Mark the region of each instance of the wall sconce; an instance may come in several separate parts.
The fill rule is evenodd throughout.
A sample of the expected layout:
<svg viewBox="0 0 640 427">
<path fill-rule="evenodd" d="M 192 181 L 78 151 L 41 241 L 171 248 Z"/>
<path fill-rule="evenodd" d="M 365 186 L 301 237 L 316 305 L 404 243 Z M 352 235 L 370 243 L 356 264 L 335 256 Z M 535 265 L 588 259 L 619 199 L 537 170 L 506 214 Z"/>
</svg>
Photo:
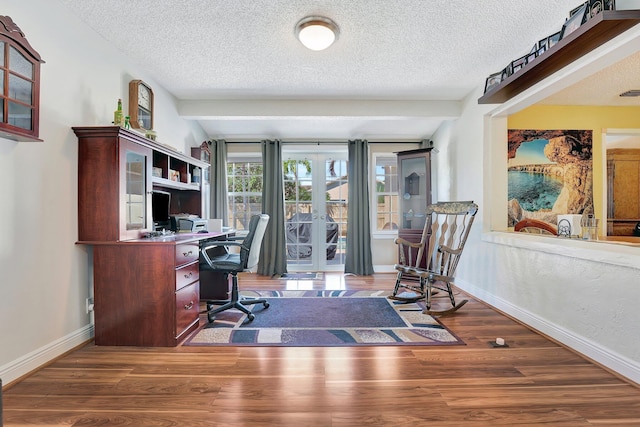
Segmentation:
<svg viewBox="0 0 640 427">
<path fill-rule="evenodd" d="M 339 28 L 333 21 L 325 17 L 313 16 L 309 16 L 301 20 L 296 24 L 295 31 L 296 36 L 304 46 L 311 50 L 318 51 L 326 49 L 336 41 L 339 35 Z"/>
</svg>

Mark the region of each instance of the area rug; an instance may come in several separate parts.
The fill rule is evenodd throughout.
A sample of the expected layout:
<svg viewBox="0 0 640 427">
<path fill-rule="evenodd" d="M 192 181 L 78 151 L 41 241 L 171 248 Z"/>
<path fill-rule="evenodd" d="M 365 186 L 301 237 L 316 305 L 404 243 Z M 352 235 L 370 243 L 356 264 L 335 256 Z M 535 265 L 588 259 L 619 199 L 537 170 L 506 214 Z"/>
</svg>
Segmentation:
<svg viewBox="0 0 640 427">
<path fill-rule="evenodd" d="M 244 313 L 234 309 L 218 313 L 213 323 L 204 322 L 204 326 L 187 339 L 183 345 L 192 346 L 353 346 L 418 345 L 424 346 L 443 345 L 465 345 L 462 341 L 437 319 L 422 313 L 424 306 L 422 302 L 402 303 L 388 299 L 389 291 L 243 291 L 241 296 L 249 298 L 267 298 L 270 305 L 266 310 L 260 303 L 254 306 L 255 321 L 249 322 Z"/>
</svg>

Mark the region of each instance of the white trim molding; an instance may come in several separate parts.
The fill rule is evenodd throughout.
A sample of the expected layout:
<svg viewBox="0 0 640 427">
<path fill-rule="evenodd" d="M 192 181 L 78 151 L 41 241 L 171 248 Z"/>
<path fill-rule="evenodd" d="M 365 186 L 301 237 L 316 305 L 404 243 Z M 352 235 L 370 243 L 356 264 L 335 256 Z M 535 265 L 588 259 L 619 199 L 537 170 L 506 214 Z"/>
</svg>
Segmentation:
<svg viewBox="0 0 640 427">
<path fill-rule="evenodd" d="M 640 364 L 633 361 L 583 337 L 555 324 L 480 288 L 464 280 L 456 280 L 456 286 L 473 297 L 484 302 L 514 318 L 531 328 L 551 338 L 600 364 L 640 386 Z"/>
<path fill-rule="evenodd" d="M 9 384 L 34 371 L 65 353 L 87 342 L 93 338 L 94 334 L 94 324 L 89 324 L 51 343 L 29 353 L 15 360 L 0 367 L 0 376 L 4 385 Z"/>
</svg>

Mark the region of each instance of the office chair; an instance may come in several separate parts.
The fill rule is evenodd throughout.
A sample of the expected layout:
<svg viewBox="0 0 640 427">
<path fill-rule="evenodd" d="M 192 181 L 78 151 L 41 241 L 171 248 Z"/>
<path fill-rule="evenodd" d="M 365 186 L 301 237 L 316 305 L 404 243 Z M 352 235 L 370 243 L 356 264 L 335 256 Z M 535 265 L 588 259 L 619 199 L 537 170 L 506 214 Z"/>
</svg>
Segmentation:
<svg viewBox="0 0 640 427">
<path fill-rule="evenodd" d="M 217 313 L 233 308 L 237 309 L 245 313 L 251 322 L 256 316 L 245 306 L 260 303 L 266 308 L 270 307 L 268 301 L 264 299 L 240 299 L 239 294 L 237 273 L 244 271 L 249 271 L 258 265 L 261 245 L 269 219 L 269 214 L 253 215 L 249 222 L 248 234 L 244 237 L 232 238 L 225 241 L 214 241 L 200 250 L 201 256 L 200 270 L 207 269 L 213 271 L 223 273 L 225 281 L 229 280 L 227 276 L 232 275 L 232 287 L 230 300 L 206 300 L 206 310 L 208 321 L 213 322 Z M 223 254 L 213 255 L 213 248 L 225 247 Z M 228 247 L 239 247 L 239 253 L 232 253 L 228 252 Z"/>
<path fill-rule="evenodd" d="M 393 293 L 388 298 L 405 302 L 412 302 L 425 299 L 425 308 L 422 313 L 433 315 L 444 315 L 453 313 L 465 304 L 468 300 L 456 302 L 452 285 L 459 260 L 478 209 L 477 205 L 471 201 L 456 201 L 452 202 L 439 202 L 428 206 L 426 211 L 427 219 L 420 241 L 414 243 L 398 237 L 395 241 L 399 248 L 399 262 L 393 266 L 397 272 L 397 277 Z M 451 308 L 440 310 L 432 309 L 432 295 L 439 291 L 445 291 L 449 297 Z"/>
</svg>

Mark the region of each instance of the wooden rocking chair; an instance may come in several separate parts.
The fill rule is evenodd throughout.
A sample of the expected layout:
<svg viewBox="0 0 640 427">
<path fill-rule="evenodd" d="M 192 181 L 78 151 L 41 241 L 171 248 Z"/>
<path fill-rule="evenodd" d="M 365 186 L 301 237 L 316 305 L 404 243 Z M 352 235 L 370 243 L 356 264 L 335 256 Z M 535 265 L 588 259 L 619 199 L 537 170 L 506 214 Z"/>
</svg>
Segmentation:
<svg viewBox="0 0 640 427">
<path fill-rule="evenodd" d="M 452 288 L 455 272 L 467 238 L 478 209 L 477 205 L 471 201 L 456 201 L 452 202 L 440 202 L 428 206 L 426 213 L 428 217 L 419 242 L 413 243 L 399 237 L 394 241 L 399 247 L 399 263 L 394 265 L 397 275 L 395 287 L 390 299 L 408 302 L 424 299 L 426 308 L 423 312 L 427 314 L 442 315 L 453 313 L 465 304 L 467 299 L 456 303 Z M 452 307 L 445 310 L 431 310 L 431 295 L 439 291 L 447 292 Z"/>
</svg>

